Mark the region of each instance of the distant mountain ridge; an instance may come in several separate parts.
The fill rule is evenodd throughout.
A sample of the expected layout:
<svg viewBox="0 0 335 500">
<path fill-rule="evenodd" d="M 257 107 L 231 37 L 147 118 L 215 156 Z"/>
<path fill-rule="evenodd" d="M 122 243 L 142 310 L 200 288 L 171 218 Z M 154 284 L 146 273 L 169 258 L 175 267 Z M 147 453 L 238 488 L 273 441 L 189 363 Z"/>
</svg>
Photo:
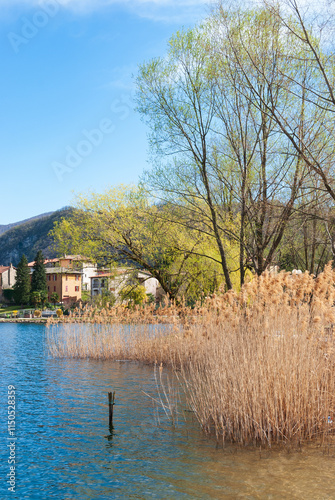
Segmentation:
<svg viewBox="0 0 335 500">
<path fill-rule="evenodd" d="M 45 258 L 52 258 L 56 257 L 56 253 L 53 247 L 53 243 L 51 239 L 48 235 L 49 231 L 53 228 L 55 222 L 59 221 L 63 218 L 69 217 L 72 212 L 71 206 L 56 211 L 43 214 L 16 223 L 5 225 L 0 225 L 0 265 L 10 265 L 11 263 L 16 267 L 24 253 L 29 261 L 33 261 L 38 250 L 42 250 Z"/>
<path fill-rule="evenodd" d="M 24 224 L 28 222 L 52 215 L 53 212 L 48 212 L 23 220 L 18 222 L 12 223 L 5 225 L 1 225 L 0 223 L 0 235 L 7 231 L 7 230 L 11 229 L 16 226 Z"/>
</svg>

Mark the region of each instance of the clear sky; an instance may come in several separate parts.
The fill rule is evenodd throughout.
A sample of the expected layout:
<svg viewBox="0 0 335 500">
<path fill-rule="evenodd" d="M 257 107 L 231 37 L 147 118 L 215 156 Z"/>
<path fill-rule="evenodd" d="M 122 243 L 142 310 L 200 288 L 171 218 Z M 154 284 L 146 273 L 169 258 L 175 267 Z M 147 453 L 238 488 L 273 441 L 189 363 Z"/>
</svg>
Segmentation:
<svg viewBox="0 0 335 500">
<path fill-rule="evenodd" d="M 0 224 L 6 224 L 70 205 L 74 192 L 102 191 L 109 185 L 135 183 L 147 164 L 148 153 L 147 130 L 134 109 L 132 100 L 134 89 L 132 75 L 136 75 L 137 65 L 156 56 L 165 55 L 168 39 L 176 30 L 193 25 L 209 13 L 209 3 L 201 0 L 64 0 L 0 0 L 1 69 L 0 73 L 1 167 Z"/>
</svg>

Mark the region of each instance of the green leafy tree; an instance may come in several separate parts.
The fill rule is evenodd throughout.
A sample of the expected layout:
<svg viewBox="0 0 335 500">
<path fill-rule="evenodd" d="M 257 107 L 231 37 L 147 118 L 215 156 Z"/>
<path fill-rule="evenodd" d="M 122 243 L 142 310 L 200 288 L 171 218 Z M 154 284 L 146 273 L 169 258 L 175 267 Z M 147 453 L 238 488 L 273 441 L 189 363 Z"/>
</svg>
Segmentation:
<svg viewBox="0 0 335 500">
<path fill-rule="evenodd" d="M 104 193 L 78 197 L 77 208 L 73 213 L 72 217 L 55 226 L 52 234 L 59 254 L 70 253 L 80 253 L 97 262 L 116 265 L 126 265 L 133 269 L 142 269 L 158 280 L 163 290 L 172 299 L 178 300 L 191 294 L 196 298 L 210 290 L 214 280 L 219 286 L 223 280 L 217 247 L 213 243 L 213 238 L 202 231 L 196 231 L 179 222 L 188 215 L 183 212 L 183 207 L 173 207 L 169 205 L 155 205 L 142 188 L 121 186 L 108 190 Z M 174 216 L 170 217 L 173 209 Z"/>
<path fill-rule="evenodd" d="M 124 287 L 120 294 L 120 295 L 122 302 L 127 301 L 129 306 L 140 305 L 147 301 L 147 297 L 145 287 L 141 285 L 126 285 L 128 286 Z"/>
<path fill-rule="evenodd" d="M 31 292 L 47 292 L 47 284 L 46 273 L 44 265 L 44 257 L 42 251 L 38 251 L 35 259 L 32 276 L 31 283 Z"/>
<path fill-rule="evenodd" d="M 14 299 L 16 304 L 20 304 L 25 305 L 29 303 L 30 299 L 30 290 L 31 286 L 30 279 L 30 270 L 28 266 L 28 262 L 26 256 L 22 255 L 21 259 L 17 267 L 16 277 L 16 281 L 13 287 L 14 293 Z"/>
<path fill-rule="evenodd" d="M 137 81 L 137 96 L 138 110 L 150 128 L 150 147 L 154 159 L 153 167 L 144 174 L 143 182 L 153 195 L 174 205 L 182 205 L 190 217 L 178 220 L 191 228 L 206 231 L 216 244 L 227 288 L 233 287 L 230 246 L 239 244 L 239 268 L 241 285 L 244 280 L 244 272 L 250 262 L 256 274 L 261 274 L 274 261 L 290 220 L 295 215 L 295 205 L 305 181 L 307 168 L 304 159 L 271 116 L 270 106 L 291 113 L 301 140 L 306 140 L 311 126 L 316 134 L 317 119 L 311 116 L 304 94 L 292 109 L 292 94 L 295 88 L 294 79 L 282 81 L 282 71 L 290 67 L 289 56 L 302 56 L 303 44 L 292 44 L 293 35 L 283 34 L 276 16 L 266 9 L 226 11 L 221 7 L 200 27 L 178 33 L 171 38 L 166 57 L 153 60 L 140 66 Z M 307 82 L 310 76 L 308 67 L 304 64 L 298 69 Z"/>
<path fill-rule="evenodd" d="M 330 8 L 319 8 L 311 15 L 310 9 L 305 9 L 304 2 L 297 0 L 278 1 L 272 0 L 265 0 L 264 5 L 266 15 L 275 17 L 281 33 L 289 33 L 292 43 L 293 50 L 282 53 L 280 63 L 281 82 L 273 82 L 282 86 L 294 81 L 294 86 L 290 88 L 291 107 L 283 110 L 280 103 L 276 105 L 271 101 L 265 105 L 267 112 L 277 124 L 281 131 L 285 134 L 310 170 L 310 175 L 314 174 L 320 179 L 324 190 L 329 195 L 329 203 L 334 204 L 335 200 L 335 176 L 334 166 L 335 144 L 334 122 L 335 100 L 335 74 L 334 70 L 335 58 L 334 33 L 335 21 L 334 14 Z M 313 119 L 308 125 L 308 133 L 301 137 L 299 125 L 294 115 L 294 111 L 303 98 L 309 103 L 305 110 Z M 251 67 L 258 78 L 263 76 L 264 68 L 259 65 L 256 59 L 245 50 L 246 57 L 235 66 L 237 72 L 245 75 L 246 66 Z M 255 94 L 259 95 L 259 91 L 248 76 L 245 80 Z M 302 46 L 304 51 L 297 51 L 296 46 Z M 303 68 L 308 68 L 307 76 Z"/>
<path fill-rule="evenodd" d="M 57 292 L 53 292 L 50 297 L 51 302 L 55 305 L 55 304 L 59 302 L 59 296 Z"/>
<path fill-rule="evenodd" d="M 31 281 L 31 301 L 37 306 L 38 304 L 42 306 L 44 305 L 48 298 L 47 285 L 46 273 L 44 265 L 44 257 L 42 251 L 38 251 L 35 259 Z"/>
<path fill-rule="evenodd" d="M 155 157 L 156 172 L 159 178 L 158 184 L 150 175 L 149 180 L 153 192 L 160 192 L 161 199 L 173 203 L 182 204 L 189 209 L 188 221 L 197 220 L 197 232 L 202 225 L 205 231 L 210 233 L 216 246 L 220 264 L 227 288 L 231 289 L 233 285 L 230 273 L 226 244 L 231 242 L 230 236 L 222 230 L 222 223 L 220 215 L 227 213 L 224 200 L 227 193 L 226 187 L 213 182 L 213 170 L 211 162 L 212 145 L 215 138 L 214 129 L 216 120 L 214 104 L 216 99 L 216 88 L 215 79 L 209 77 L 210 71 L 206 46 L 206 40 L 201 30 L 194 29 L 186 32 L 178 32 L 170 41 L 170 47 L 166 58 L 156 59 L 140 67 L 137 82 L 137 96 L 138 110 L 151 129 L 150 143 Z M 220 187 L 221 203 L 217 204 L 216 191 Z"/>
<path fill-rule="evenodd" d="M 41 297 L 40 292 L 36 291 L 32 292 L 31 291 L 30 297 L 30 301 L 34 306 L 35 307 L 39 306 L 41 303 Z"/>
<path fill-rule="evenodd" d="M 46 291 L 42 290 L 43 291 L 32 291 L 30 296 L 30 300 L 32 304 L 36 307 L 39 306 L 44 307 L 42 306 L 46 303 L 48 295 Z"/>
<path fill-rule="evenodd" d="M 106 290 L 100 295 L 94 297 L 93 301 L 96 306 L 99 307 L 103 308 L 108 306 L 112 306 L 116 303 L 116 299 L 115 294 L 110 291 Z"/>
</svg>

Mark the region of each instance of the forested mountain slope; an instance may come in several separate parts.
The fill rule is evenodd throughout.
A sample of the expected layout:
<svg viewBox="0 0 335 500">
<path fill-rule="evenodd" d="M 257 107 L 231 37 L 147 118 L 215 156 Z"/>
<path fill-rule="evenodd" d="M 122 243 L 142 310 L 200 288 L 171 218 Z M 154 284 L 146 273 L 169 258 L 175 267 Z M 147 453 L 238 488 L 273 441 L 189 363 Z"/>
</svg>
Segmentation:
<svg viewBox="0 0 335 500">
<path fill-rule="evenodd" d="M 20 260 L 23 253 L 27 256 L 28 262 L 33 261 L 38 250 L 41 250 L 46 258 L 52 258 L 56 256 L 55 252 L 52 247 L 52 241 L 48 234 L 53 227 L 55 221 L 59 221 L 62 218 L 70 215 L 72 209 L 68 207 L 51 213 L 44 214 L 25 221 L 4 226 L 0 226 L 0 265 L 9 265 L 11 262 L 15 267 Z M 9 229 L 2 231 L 5 227 Z"/>
</svg>

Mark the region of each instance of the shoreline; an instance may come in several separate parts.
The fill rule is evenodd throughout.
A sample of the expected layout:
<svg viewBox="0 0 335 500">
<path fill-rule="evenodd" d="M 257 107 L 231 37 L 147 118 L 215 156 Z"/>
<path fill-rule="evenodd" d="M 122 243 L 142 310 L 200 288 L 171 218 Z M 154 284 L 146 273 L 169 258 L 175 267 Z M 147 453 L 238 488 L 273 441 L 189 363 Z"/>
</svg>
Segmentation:
<svg viewBox="0 0 335 500">
<path fill-rule="evenodd" d="M 47 322 L 47 318 L 0 318 L 0 323 L 41 323 L 45 324 Z"/>
</svg>

